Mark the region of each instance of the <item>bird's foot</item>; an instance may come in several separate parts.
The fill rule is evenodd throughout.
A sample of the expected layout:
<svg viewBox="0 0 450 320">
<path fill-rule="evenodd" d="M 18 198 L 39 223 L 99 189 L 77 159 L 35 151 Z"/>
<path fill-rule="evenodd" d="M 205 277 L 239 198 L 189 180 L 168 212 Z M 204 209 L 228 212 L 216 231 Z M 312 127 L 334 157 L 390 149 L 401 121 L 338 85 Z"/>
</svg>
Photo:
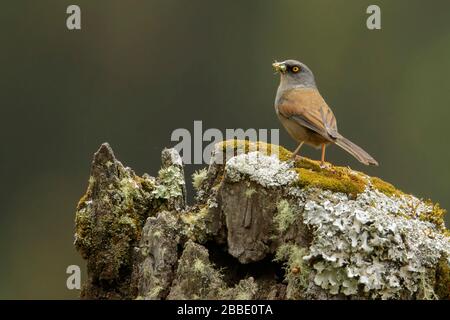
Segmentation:
<svg viewBox="0 0 450 320">
<path fill-rule="evenodd" d="M 321 162 L 320 167 L 322 169 L 330 169 L 332 168 L 332 164 L 327 162 Z"/>
<path fill-rule="evenodd" d="M 299 155 L 294 155 L 291 157 L 291 161 L 295 163 L 294 164 L 298 162 L 301 162 L 303 158 L 304 157 L 302 157 Z"/>
</svg>

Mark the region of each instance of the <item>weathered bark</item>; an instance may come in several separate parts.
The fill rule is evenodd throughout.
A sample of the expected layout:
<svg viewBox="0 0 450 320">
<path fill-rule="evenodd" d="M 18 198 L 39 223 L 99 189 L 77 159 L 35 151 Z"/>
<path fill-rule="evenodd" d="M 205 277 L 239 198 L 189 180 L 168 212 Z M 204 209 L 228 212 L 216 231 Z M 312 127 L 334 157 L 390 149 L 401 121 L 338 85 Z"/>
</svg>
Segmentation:
<svg viewBox="0 0 450 320">
<path fill-rule="evenodd" d="M 105 299 L 371 299 L 448 299 L 450 290 L 449 254 L 450 240 L 442 220 L 443 210 L 438 206 L 403 193 L 383 181 L 346 168 L 333 167 L 321 168 L 313 160 L 290 161 L 286 150 L 282 149 L 278 156 L 265 152 L 250 151 L 246 142 L 217 144 L 209 168 L 195 176 L 197 191 L 196 202 L 191 206 L 186 206 L 186 189 L 181 158 L 174 149 L 165 149 L 162 154 L 162 167 L 156 178 L 145 175 L 140 177 L 116 159 L 109 145 L 103 144 L 94 156 L 88 190 L 79 203 L 76 215 L 75 246 L 87 261 L 89 277 L 82 291 L 82 298 Z M 232 157 L 223 164 L 218 160 L 231 146 Z"/>
</svg>

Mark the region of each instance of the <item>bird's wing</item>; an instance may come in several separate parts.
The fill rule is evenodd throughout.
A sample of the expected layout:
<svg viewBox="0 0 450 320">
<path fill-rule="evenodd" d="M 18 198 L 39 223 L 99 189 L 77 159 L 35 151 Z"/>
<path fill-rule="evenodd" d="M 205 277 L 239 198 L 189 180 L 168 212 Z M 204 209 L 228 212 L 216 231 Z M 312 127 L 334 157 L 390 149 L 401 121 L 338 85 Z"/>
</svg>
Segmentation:
<svg viewBox="0 0 450 320">
<path fill-rule="evenodd" d="M 328 106 L 320 94 L 316 89 L 302 88 L 296 88 L 283 93 L 278 105 L 278 110 L 281 115 L 295 121 L 301 125 L 319 134 L 328 140 L 332 141 L 338 137 L 337 126 L 335 117 L 332 111 Z"/>
</svg>

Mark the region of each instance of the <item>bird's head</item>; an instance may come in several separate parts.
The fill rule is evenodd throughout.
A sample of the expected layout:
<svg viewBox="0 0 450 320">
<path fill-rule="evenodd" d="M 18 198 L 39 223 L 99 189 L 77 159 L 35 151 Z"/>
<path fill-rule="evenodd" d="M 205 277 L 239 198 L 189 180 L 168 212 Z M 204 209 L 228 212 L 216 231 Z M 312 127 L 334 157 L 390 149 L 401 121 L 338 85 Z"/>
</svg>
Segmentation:
<svg viewBox="0 0 450 320">
<path fill-rule="evenodd" d="M 280 74 L 281 79 L 280 86 L 296 87 L 297 86 L 309 88 L 316 88 L 316 85 L 313 73 L 306 65 L 298 61 L 294 60 L 286 60 L 282 62 L 274 62 L 272 65 L 276 72 Z"/>
</svg>

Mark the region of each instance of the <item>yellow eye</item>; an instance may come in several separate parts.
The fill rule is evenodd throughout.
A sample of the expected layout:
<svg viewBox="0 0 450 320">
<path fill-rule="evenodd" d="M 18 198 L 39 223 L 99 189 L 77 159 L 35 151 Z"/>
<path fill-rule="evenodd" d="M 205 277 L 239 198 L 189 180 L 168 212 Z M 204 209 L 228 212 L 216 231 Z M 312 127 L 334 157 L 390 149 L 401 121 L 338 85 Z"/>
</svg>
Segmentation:
<svg viewBox="0 0 450 320">
<path fill-rule="evenodd" d="M 300 68 L 298 66 L 294 66 L 292 69 L 293 72 L 296 73 L 300 71 Z"/>
</svg>

